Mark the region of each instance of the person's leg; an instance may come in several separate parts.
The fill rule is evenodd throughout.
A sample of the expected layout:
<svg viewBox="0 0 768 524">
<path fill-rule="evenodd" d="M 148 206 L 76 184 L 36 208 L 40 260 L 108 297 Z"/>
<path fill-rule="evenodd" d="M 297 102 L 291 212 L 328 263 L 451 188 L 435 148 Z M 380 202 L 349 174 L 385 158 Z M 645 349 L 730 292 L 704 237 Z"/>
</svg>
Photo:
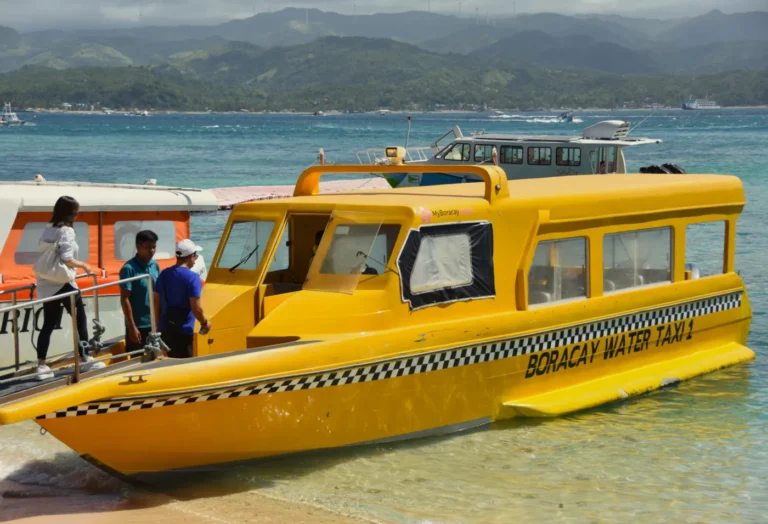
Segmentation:
<svg viewBox="0 0 768 524">
<path fill-rule="evenodd" d="M 161 335 L 162 340 L 168 348 L 167 351 L 168 357 L 173 358 L 178 358 L 176 356 L 177 334 L 169 331 L 164 331 Z"/>
<path fill-rule="evenodd" d="M 43 325 L 38 337 L 37 345 L 37 349 L 38 364 L 41 365 L 45 364 L 50 343 L 51 336 L 56 326 L 60 324 L 63 312 L 61 301 L 52 301 L 43 304 Z"/>
<path fill-rule="evenodd" d="M 180 337 L 179 350 L 181 354 L 179 358 L 191 358 L 193 355 L 193 335 L 191 334 L 187 335 L 183 333 Z"/>
</svg>

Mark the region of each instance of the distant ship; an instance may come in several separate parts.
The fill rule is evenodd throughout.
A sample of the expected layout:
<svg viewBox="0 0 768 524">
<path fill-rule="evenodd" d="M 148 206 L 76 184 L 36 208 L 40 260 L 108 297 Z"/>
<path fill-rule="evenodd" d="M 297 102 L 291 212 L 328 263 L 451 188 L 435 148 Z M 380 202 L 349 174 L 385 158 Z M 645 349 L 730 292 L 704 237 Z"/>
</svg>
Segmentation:
<svg viewBox="0 0 768 524">
<path fill-rule="evenodd" d="M 714 101 L 707 98 L 703 99 L 693 99 L 692 97 L 687 101 L 682 104 L 682 109 L 687 110 L 699 110 L 720 109 L 720 106 Z"/>
</svg>

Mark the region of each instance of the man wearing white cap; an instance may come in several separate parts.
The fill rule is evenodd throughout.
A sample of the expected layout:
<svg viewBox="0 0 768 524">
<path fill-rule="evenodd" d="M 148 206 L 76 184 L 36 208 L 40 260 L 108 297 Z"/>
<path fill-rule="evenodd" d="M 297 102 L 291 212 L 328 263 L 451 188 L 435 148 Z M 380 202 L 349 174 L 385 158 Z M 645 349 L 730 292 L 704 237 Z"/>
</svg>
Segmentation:
<svg viewBox="0 0 768 524">
<path fill-rule="evenodd" d="M 204 314 L 200 299 L 202 285 L 200 276 L 192 271 L 198 253 L 203 249 L 188 238 L 176 244 L 176 254 L 177 260 L 175 265 L 162 271 L 158 277 L 155 290 L 156 298 L 160 304 L 160 323 L 159 328 L 162 334 L 162 339 L 169 348 L 169 356 L 173 358 L 188 358 L 193 356 L 193 339 L 195 319 L 200 322 L 201 331 L 209 331 L 211 326 Z"/>
</svg>

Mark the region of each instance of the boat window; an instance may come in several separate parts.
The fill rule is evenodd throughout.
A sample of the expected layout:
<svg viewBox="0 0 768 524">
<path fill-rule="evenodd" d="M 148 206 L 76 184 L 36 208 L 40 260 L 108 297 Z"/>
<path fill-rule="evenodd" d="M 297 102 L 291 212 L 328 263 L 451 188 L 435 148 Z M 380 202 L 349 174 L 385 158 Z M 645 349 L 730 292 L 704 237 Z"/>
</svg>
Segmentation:
<svg viewBox="0 0 768 524">
<path fill-rule="evenodd" d="M 531 266 L 528 272 L 528 302 L 530 306 L 583 298 L 587 297 L 587 239 L 582 237 L 559 240 L 545 241 L 538 243 Z"/>
<path fill-rule="evenodd" d="M 594 150 L 590 151 L 590 161 L 593 173 L 602 174 L 608 174 L 615 173 L 617 156 L 617 147 L 599 147 Z"/>
<path fill-rule="evenodd" d="M 153 220 L 151 221 L 119 221 L 114 223 L 114 255 L 116 260 L 128 260 L 134 257 L 136 253 L 135 240 L 137 233 L 144 230 L 153 231 L 158 237 L 156 252 L 154 258 L 158 260 L 165 260 L 175 258 L 176 230 L 174 221 L 165 221 Z"/>
<path fill-rule="evenodd" d="M 693 224 L 689 224 L 686 229 L 686 238 L 685 257 L 687 278 L 693 279 L 723 274 L 725 266 L 726 232 L 726 221 L 715 221 Z"/>
<path fill-rule="evenodd" d="M 423 226 L 417 230 L 410 231 L 397 262 L 401 278 L 402 298 L 414 309 L 436 304 L 493 297 L 495 293 L 492 225 L 486 222 L 475 222 Z"/>
<path fill-rule="evenodd" d="M 216 266 L 220 268 L 231 268 L 235 266 L 239 269 L 253 270 L 258 268 L 261 257 L 267 245 L 275 223 L 271 221 L 238 221 L 233 223 L 228 235 L 226 243 Z"/>
<path fill-rule="evenodd" d="M 381 275 L 388 269 L 389 260 L 392 254 L 393 249 L 399 235 L 400 229 L 400 225 L 382 224 L 375 239 L 366 264 L 367 268 L 363 274 Z"/>
<path fill-rule="evenodd" d="M 605 293 L 646 285 L 671 282 L 672 268 L 672 238 L 671 227 L 658 228 L 604 235 L 604 289 Z"/>
<path fill-rule="evenodd" d="M 551 148 L 547 147 L 528 147 L 527 153 L 528 155 L 528 165 L 551 165 Z"/>
<path fill-rule="evenodd" d="M 30 222 L 25 225 L 21 237 L 14 254 L 14 262 L 19 265 L 33 265 L 37 260 L 40 254 L 38 247 L 39 242 L 43 232 L 51 224 L 46 222 Z M 79 260 L 87 260 L 89 251 L 89 237 L 88 224 L 84 222 L 74 222 L 74 228 L 79 251 Z"/>
<path fill-rule="evenodd" d="M 465 161 L 465 162 L 470 160 L 470 144 L 466 143 L 457 143 L 448 150 L 443 156 L 444 160 L 453 161 Z"/>
<path fill-rule="evenodd" d="M 491 144 L 475 144 L 474 149 L 474 161 L 478 163 L 488 162 L 492 161 L 492 151 L 494 146 Z"/>
<path fill-rule="evenodd" d="M 335 228 L 331 245 L 324 259 L 320 270 L 320 274 L 330 274 L 343 275 L 364 274 L 368 267 L 366 253 L 372 252 L 372 246 L 377 240 L 380 224 L 356 224 L 354 225 L 341 225 Z"/>
<path fill-rule="evenodd" d="M 472 280 L 471 253 L 470 240 L 468 233 L 456 233 L 423 238 L 417 254 L 410 280 L 410 288 L 413 294 L 418 294 L 437 289 L 455 287 L 470 284 Z"/>
<path fill-rule="evenodd" d="M 523 147 L 519 146 L 501 146 L 500 157 L 500 163 L 509 164 L 523 164 Z"/>
<path fill-rule="evenodd" d="M 269 268 L 268 273 L 285 270 L 289 268 L 290 264 L 290 223 L 288 223 L 285 228 L 278 244 L 276 252 L 272 262 Z"/>
<path fill-rule="evenodd" d="M 580 166 L 581 162 L 581 149 L 574 147 L 558 147 L 556 150 L 556 164 L 559 166 Z"/>
</svg>

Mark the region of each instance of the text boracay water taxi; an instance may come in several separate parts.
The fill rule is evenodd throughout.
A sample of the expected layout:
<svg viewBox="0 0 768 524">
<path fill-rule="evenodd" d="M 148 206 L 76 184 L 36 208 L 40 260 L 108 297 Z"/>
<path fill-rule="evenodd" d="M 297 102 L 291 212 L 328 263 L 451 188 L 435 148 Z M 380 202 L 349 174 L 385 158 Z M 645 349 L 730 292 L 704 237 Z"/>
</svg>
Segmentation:
<svg viewBox="0 0 768 524">
<path fill-rule="evenodd" d="M 30 418 L 89 461 L 126 476 L 180 470 L 284 454 L 452 432 L 516 416 L 555 416 L 638 394 L 755 357 L 745 345 L 752 315 L 744 285 L 734 268 L 736 222 L 745 202 L 742 184 L 737 177 L 716 175 L 601 175 L 509 181 L 496 166 L 445 166 L 450 172 L 474 174 L 484 182 L 318 195 L 320 174 L 346 175 L 370 172 L 371 166 L 315 166 L 301 173 L 292 198 L 240 204 L 232 212 L 203 291 L 203 306 L 214 328 L 195 337 L 195 357 L 187 360 L 162 359 L 96 375 L 73 385 L 0 404 L 0 423 L 9 424 Z M 703 228 L 719 254 L 705 257 L 688 245 Z M 425 166 L 379 166 L 377 171 L 421 173 Z"/>
</svg>

